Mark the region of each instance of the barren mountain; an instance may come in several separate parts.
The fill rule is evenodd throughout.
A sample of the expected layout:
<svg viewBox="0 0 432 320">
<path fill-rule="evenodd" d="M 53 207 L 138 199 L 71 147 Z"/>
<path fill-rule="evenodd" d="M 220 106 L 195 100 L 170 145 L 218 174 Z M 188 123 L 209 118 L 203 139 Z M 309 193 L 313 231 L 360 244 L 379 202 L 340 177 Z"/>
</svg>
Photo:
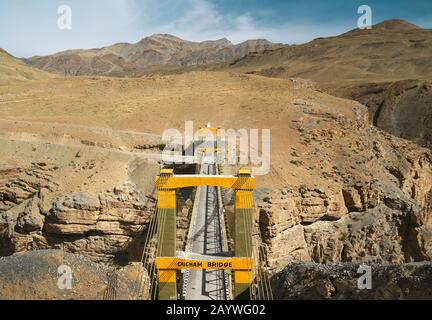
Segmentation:
<svg viewBox="0 0 432 320">
<path fill-rule="evenodd" d="M 165 34 L 155 34 L 134 44 L 122 43 L 99 49 L 83 50 L 71 50 L 44 57 L 34 57 L 25 61 L 31 65 L 47 71 L 67 75 L 139 75 L 145 72 L 177 69 L 181 67 L 192 67 L 216 64 L 233 61 L 253 52 L 261 52 L 269 48 L 278 47 L 266 40 L 251 40 L 235 45 L 226 39 L 222 39 L 214 41 L 196 42 L 186 41 L 174 36 Z"/>
<path fill-rule="evenodd" d="M 430 107 L 432 103 L 430 92 L 430 85 L 423 81 L 432 79 L 432 30 L 424 29 L 402 20 L 389 20 L 376 25 L 370 30 L 362 30 L 356 29 L 336 37 L 320 38 L 306 44 L 285 47 L 258 53 L 253 53 L 231 64 L 231 68 L 239 71 L 273 77 L 286 78 L 302 78 L 316 81 L 319 87 L 329 93 L 342 97 L 355 99 L 369 106 L 371 110 L 371 119 L 381 128 L 399 136 L 410 139 L 426 146 L 430 146 L 432 131 L 430 116 Z M 422 80 L 417 82 L 403 80 Z"/>
<path fill-rule="evenodd" d="M 318 38 L 306 44 L 288 46 L 259 53 L 252 53 L 230 65 L 232 67 L 269 76 L 282 77 L 299 77 L 317 81 L 323 89 L 330 90 L 349 84 L 411 79 L 430 79 L 432 72 L 432 30 L 423 29 L 402 20 L 389 20 L 376 25 L 371 29 L 360 30 L 356 29 L 336 37 Z"/>
</svg>

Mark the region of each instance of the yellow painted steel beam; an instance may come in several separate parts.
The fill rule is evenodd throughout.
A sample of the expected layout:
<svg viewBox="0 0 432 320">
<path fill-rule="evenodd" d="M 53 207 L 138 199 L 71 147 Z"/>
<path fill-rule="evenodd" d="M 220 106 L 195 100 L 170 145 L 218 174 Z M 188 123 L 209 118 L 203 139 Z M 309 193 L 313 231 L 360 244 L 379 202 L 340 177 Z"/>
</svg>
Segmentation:
<svg viewBox="0 0 432 320">
<path fill-rule="evenodd" d="M 234 274 L 234 278 L 235 284 L 249 284 L 253 282 L 253 276 L 252 271 L 235 271 Z"/>
<path fill-rule="evenodd" d="M 176 190 L 174 189 L 172 190 L 158 190 L 158 200 L 157 205 L 159 209 L 175 209 L 176 207 Z"/>
<path fill-rule="evenodd" d="M 178 296 L 177 290 L 177 286 L 176 271 L 169 270 L 167 271 L 163 270 L 159 270 L 158 273 L 158 300 L 177 300 Z"/>
<path fill-rule="evenodd" d="M 177 275 L 175 270 L 165 270 L 159 269 L 158 272 L 158 279 L 159 283 L 176 283 L 177 280 L 176 275 Z"/>
<path fill-rule="evenodd" d="M 166 178 L 162 176 L 156 177 L 155 183 L 158 190 L 169 189 L 175 189 L 188 187 L 201 186 L 212 186 L 226 188 L 230 188 L 240 190 L 251 190 L 255 189 L 256 185 L 255 177 L 246 177 L 224 176 L 213 176 L 205 175 L 201 176 L 197 175 L 176 175 Z"/>
<path fill-rule="evenodd" d="M 161 169 L 160 172 L 161 175 L 172 175 L 174 174 L 174 170 L 172 169 Z"/>
<path fill-rule="evenodd" d="M 158 257 L 163 256 L 175 256 L 176 252 L 176 210 L 175 205 L 171 208 L 159 208 L 157 212 L 157 221 L 159 228 L 157 236 L 158 241 L 157 254 Z M 177 300 L 177 275 L 175 270 L 158 270 L 158 298 L 161 300 Z M 159 201 L 160 202 L 166 201 L 162 199 L 166 198 L 166 193 Z M 174 194 L 174 200 L 175 198 L 175 190 L 171 191 L 168 191 Z M 167 191 L 162 191 L 162 193 L 167 192 Z"/>
<path fill-rule="evenodd" d="M 166 257 L 158 257 L 156 260 L 156 265 L 158 269 L 165 270 L 197 269 L 203 269 L 226 270 L 252 270 L 254 266 L 254 262 L 252 258 L 231 258 L 212 260 L 195 260 L 178 258 Z"/>
<path fill-rule="evenodd" d="M 235 208 L 238 209 L 252 209 L 253 207 L 253 191 L 249 190 L 236 190 L 235 193 Z"/>
<path fill-rule="evenodd" d="M 251 170 L 249 169 L 239 169 L 238 174 L 240 176 L 251 176 Z"/>
<path fill-rule="evenodd" d="M 211 128 L 203 127 L 205 128 L 200 128 L 199 131 L 199 133 L 205 132 L 206 131 L 217 132 L 222 128 L 213 127 L 209 127 Z"/>
</svg>

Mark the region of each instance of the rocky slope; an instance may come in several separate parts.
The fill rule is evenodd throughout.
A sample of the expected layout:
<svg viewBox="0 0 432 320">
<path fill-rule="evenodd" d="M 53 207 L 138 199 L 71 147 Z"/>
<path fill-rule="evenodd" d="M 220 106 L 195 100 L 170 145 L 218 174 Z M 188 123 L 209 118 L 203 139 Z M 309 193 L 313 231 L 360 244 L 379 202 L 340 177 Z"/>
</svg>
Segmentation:
<svg viewBox="0 0 432 320">
<path fill-rule="evenodd" d="M 54 156 L 57 146 L 49 146 L 41 149 L 37 144 L 24 142 L 16 143 L 1 141 L 5 150 L 22 149 L 16 154 L 22 157 L 28 149 L 34 150 L 33 157 L 38 158 L 45 152 L 49 153 L 50 162 L 32 162 L 28 165 L 24 162 L 12 164 L 2 163 L 0 172 L 0 256 L 7 256 L 15 253 L 52 248 L 80 254 L 96 262 L 112 263 L 124 265 L 132 261 L 140 261 L 150 219 L 154 211 L 156 195 L 152 189 L 153 178 L 158 174 L 159 165 L 156 161 L 141 159 L 134 154 L 110 155 L 110 151 L 95 151 L 85 146 L 76 148 L 66 146 L 62 148 L 64 153 L 61 158 Z M 184 194 L 179 200 L 178 233 L 178 246 L 182 249 L 191 209 L 191 199 Z M 117 179 L 118 184 L 111 188 Z M 110 180 L 106 177 L 110 173 Z"/>
<path fill-rule="evenodd" d="M 378 83 L 373 83 L 343 87 L 334 90 L 334 94 L 356 100 L 369 107 L 370 117 L 373 124 L 394 135 L 411 140 L 423 146 L 432 148 L 432 82 L 425 80 L 401 80 L 401 81 Z"/>
<path fill-rule="evenodd" d="M 137 155 L 107 150 L 98 147 L 58 145 L 49 143 L 1 141 L 3 153 L 0 168 L 0 256 L 32 250 L 55 248 L 81 254 L 98 262 L 116 262 L 122 264 L 139 259 L 149 220 L 154 207 L 151 182 L 145 178 L 158 174 L 158 165 L 156 161 L 141 159 Z M 15 159 L 11 158 L 8 154 L 14 154 Z"/>
<path fill-rule="evenodd" d="M 430 106 L 432 102 L 428 82 L 432 76 L 432 30 L 424 29 L 402 20 L 388 20 L 376 25 L 370 30 L 353 30 L 339 36 L 315 39 L 311 43 L 280 48 L 259 53 L 252 53 L 230 65 L 231 69 L 265 76 L 287 78 L 296 77 L 315 81 L 320 88 L 331 94 L 346 98 L 355 99 L 371 108 L 371 119 L 379 127 L 391 133 L 416 142 L 424 146 L 431 146 Z M 375 112 L 380 109 L 379 115 Z"/>
<path fill-rule="evenodd" d="M 18 254 L 13 256 L 0 258 L 0 300 L 119 300 L 125 300 L 136 299 L 139 289 L 137 285 L 137 279 L 143 271 L 138 265 L 132 264 L 120 269 L 98 264 L 78 254 L 72 254 L 59 250 L 44 250 Z M 57 269 L 62 266 L 70 267 L 72 279 L 70 290 L 57 286 L 62 275 Z M 60 269 L 61 273 L 66 269 Z"/>
<path fill-rule="evenodd" d="M 263 197 L 258 218 L 264 240 L 268 248 L 268 257 L 271 264 L 275 266 L 294 261 L 311 261 L 321 263 L 356 262 L 384 262 L 401 263 L 413 261 L 430 261 L 432 257 L 432 161 L 431 153 L 417 148 L 390 135 L 383 135 L 376 129 L 368 125 L 356 129 L 359 135 L 356 139 L 349 133 L 355 129 L 350 125 L 340 125 L 324 131 L 305 126 L 299 127 L 310 150 L 315 150 L 315 154 L 320 160 L 319 164 L 310 159 L 310 155 L 294 151 L 289 159 L 300 169 L 293 171 L 295 176 L 303 167 L 313 171 L 313 166 L 322 168 L 320 175 L 326 176 L 329 182 L 324 184 L 304 180 L 301 184 L 289 184 L 284 188 L 269 192 L 267 196 Z M 329 156 L 331 170 L 324 170 Z"/>
<path fill-rule="evenodd" d="M 327 265 L 308 263 L 294 263 L 273 277 L 273 284 L 275 299 L 328 300 L 339 300 L 343 299 L 358 300 L 387 300 L 432 299 L 432 292 L 430 285 L 432 278 L 432 263 L 416 263 L 401 265 L 375 264 L 371 265 L 372 276 L 371 289 L 360 290 L 358 286 L 358 280 L 365 272 L 357 273 L 361 264 L 349 264 Z"/>
<path fill-rule="evenodd" d="M 157 34 L 146 38 L 134 44 L 122 43 L 99 49 L 83 50 L 71 50 L 44 57 L 33 57 L 24 61 L 34 67 L 63 75 L 139 75 L 146 72 L 178 69 L 184 67 L 204 66 L 232 61 L 243 57 L 252 52 L 259 52 L 277 46 L 265 40 L 251 40 L 235 45 L 226 39 L 222 39 L 214 41 L 206 41 L 199 43 L 183 40 L 171 35 Z"/>
</svg>

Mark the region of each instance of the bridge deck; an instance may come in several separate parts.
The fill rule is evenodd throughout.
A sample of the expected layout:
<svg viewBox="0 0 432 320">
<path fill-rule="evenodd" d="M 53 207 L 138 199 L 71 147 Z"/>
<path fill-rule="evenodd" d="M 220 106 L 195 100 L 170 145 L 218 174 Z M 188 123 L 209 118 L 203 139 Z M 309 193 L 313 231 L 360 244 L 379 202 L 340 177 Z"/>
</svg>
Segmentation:
<svg viewBox="0 0 432 320">
<path fill-rule="evenodd" d="M 198 211 L 192 222 L 192 233 L 189 237 L 190 241 L 191 257 L 195 254 L 200 255 L 219 257 L 223 255 L 223 251 L 221 237 L 221 230 L 219 212 L 219 206 L 216 187 L 201 186 L 198 193 L 199 197 L 198 202 Z M 226 282 L 225 271 L 221 270 L 195 270 L 191 269 L 186 271 L 186 275 L 187 282 L 185 300 L 226 300 Z M 215 174 L 215 169 L 214 165 L 203 164 L 202 169 L 202 174 Z"/>
</svg>

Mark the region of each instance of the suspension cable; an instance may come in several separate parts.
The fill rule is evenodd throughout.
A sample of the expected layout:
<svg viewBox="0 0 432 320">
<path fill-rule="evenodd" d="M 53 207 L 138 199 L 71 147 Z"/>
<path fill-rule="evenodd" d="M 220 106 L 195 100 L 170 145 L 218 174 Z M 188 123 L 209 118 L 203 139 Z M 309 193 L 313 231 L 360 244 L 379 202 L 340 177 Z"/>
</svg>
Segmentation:
<svg viewBox="0 0 432 320">
<path fill-rule="evenodd" d="M 154 208 L 151 215 L 145 242 L 142 252 L 140 262 L 143 266 L 144 269 L 144 264 L 143 264 L 145 257 L 145 252 L 148 244 L 148 240 L 150 236 L 152 224 L 154 223 L 155 210 Z M 141 270 L 143 271 L 142 272 L 138 272 L 137 279 L 138 287 L 137 285 L 136 299 L 139 299 L 139 296 L 142 291 L 141 292 L 142 281 L 144 276 L 145 270 Z M 156 188 L 154 187 L 151 193 L 151 196 L 154 196 L 155 190 Z M 149 201 L 148 199 L 147 204 L 147 206 Z"/>
</svg>

